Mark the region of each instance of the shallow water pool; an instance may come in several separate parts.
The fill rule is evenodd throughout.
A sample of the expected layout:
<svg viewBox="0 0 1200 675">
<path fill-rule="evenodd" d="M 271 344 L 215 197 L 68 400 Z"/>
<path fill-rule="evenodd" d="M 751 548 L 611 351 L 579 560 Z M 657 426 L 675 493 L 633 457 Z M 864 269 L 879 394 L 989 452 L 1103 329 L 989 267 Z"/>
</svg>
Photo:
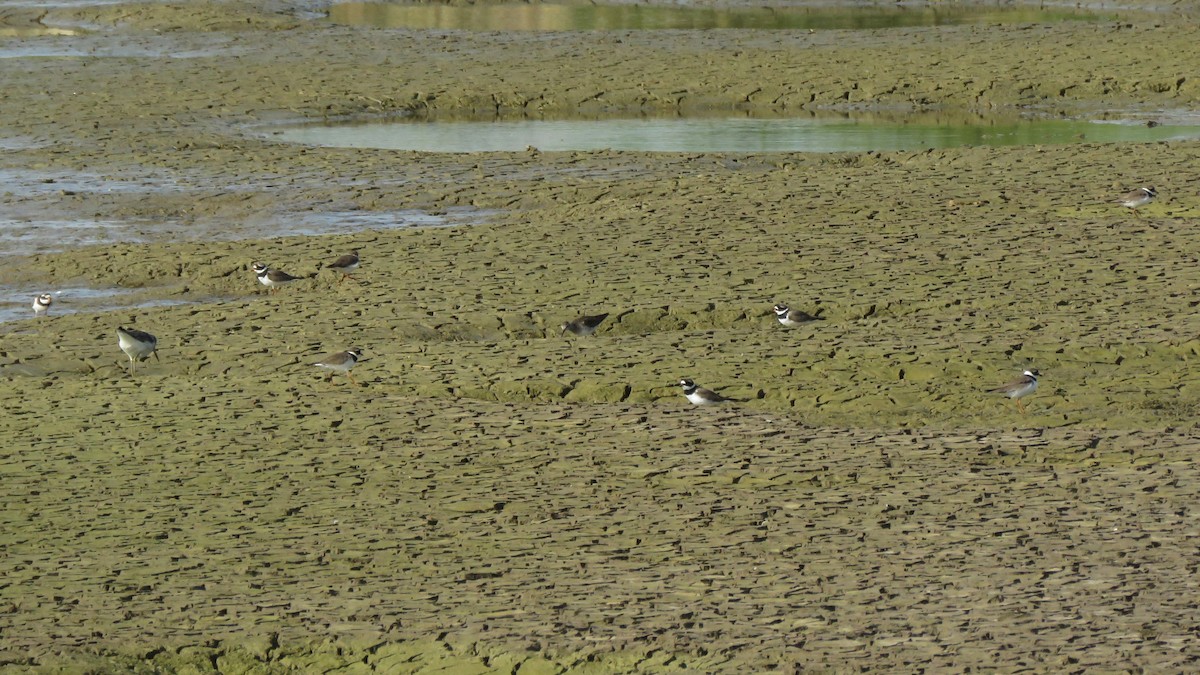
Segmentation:
<svg viewBox="0 0 1200 675">
<path fill-rule="evenodd" d="M 1042 23 L 1072 20 L 1100 21 L 1116 18 L 1113 13 L 1082 11 L 1069 8 L 970 6 L 922 7 L 767 7 L 727 8 L 670 6 L 579 4 L 519 4 L 455 6 L 395 4 L 383 2 L 347 2 L 333 5 L 329 10 L 329 20 L 338 24 L 379 28 L 490 31 L 564 31 L 685 29 L 692 30 L 736 29 L 783 30 L 871 29 L 980 23 Z"/>
<path fill-rule="evenodd" d="M 938 121 L 932 118 L 909 122 L 864 117 L 755 119 L 743 118 L 658 118 L 536 121 L 532 120 L 477 122 L 452 121 L 442 122 L 403 121 L 348 124 L 290 126 L 271 131 L 269 136 L 282 141 L 321 146 L 373 148 L 438 152 L 518 151 L 533 148 L 545 151 L 604 150 L 690 152 L 844 152 L 915 150 L 967 146 L 1000 146 L 1112 142 L 1148 142 L 1200 138 L 1200 125 L 1178 123 L 1160 124 L 1145 121 L 1019 120 Z"/>
</svg>

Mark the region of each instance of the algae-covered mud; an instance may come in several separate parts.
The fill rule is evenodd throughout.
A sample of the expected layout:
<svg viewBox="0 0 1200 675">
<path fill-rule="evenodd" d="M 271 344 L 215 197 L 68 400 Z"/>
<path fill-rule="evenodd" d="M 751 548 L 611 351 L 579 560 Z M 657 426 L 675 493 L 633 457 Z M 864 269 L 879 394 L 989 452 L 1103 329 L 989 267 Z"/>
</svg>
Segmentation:
<svg viewBox="0 0 1200 675">
<path fill-rule="evenodd" d="M 24 6 L 0 10 L 0 148 L 5 223 L 135 222 L 145 237 L 4 258 L 0 281 L 7 289 L 126 289 L 137 308 L 60 312 L 0 325 L 0 668 L 14 672 L 793 672 L 803 670 L 1193 670 L 1197 665 L 1195 507 L 1199 486 L 1200 318 L 1196 318 L 1199 143 L 1103 144 L 834 154 L 567 152 L 427 153 L 305 147 L 264 138 L 265 124 L 359 117 L 556 117 L 720 109 L 771 116 L 816 109 L 1114 112 L 1151 123 L 1200 110 L 1195 15 L 1147 2 L 1120 9 L 1120 21 L 816 31 L 654 31 L 519 33 L 346 28 L 323 21 L 323 4 L 200 3 Z M 130 372 L 115 327 L 135 327 L 158 336 L 159 355 Z M 1025 414 L 990 390 L 1028 367 L 1044 374 Z M 311 365 L 328 353 L 362 347 L 354 385 Z M 684 376 L 738 401 L 716 408 L 691 407 L 676 384 Z M 258 260 L 301 278 L 271 293 L 249 271 Z M 1119 194 L 1153 184 L 1160 198 L 1135 212 L 1114 203 Z M 770 310 L 779 301 L 821 319 L 785 330 Z M 561 335 L 563 321 L 608 312 L 594 336 Z M 352 249 L 363 258 L 350 280 L 323 266 Z M 345 219 L 330 235 L 291 236 L 297 223 Z M 388 227 L 415 212 L 449 221 L 438 227 Z"/>
</svg>

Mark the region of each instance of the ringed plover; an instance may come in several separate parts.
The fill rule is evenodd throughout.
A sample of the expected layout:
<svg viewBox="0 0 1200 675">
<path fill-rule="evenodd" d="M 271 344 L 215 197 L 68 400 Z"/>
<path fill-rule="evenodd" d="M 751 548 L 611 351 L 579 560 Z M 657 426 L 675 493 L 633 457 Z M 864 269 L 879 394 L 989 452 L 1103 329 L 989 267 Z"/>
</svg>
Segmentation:
<svg viewBox="0 0 1200 675">
<path fill-rule="evenodd" d="M 276 292 L 278 287 L 301 279 L 303 277 L 296 277 L 281 270 L 269 268 L 266 264 L 259 262 L 254 262 L 251 267 L 252 270 L 262 284 L 270 289 L 272 293 Z"/>
<path fill-rule="evenodd" d="M 1157 197 L 1157 193 L 1154 187 L 1148 186 L 1133 190 L 1125 194 L 1118 200 L 1120 204 L 1128 208 L 1135 210 L 1135 215 L 1137 209 L 1148 204 Z"/>
<path fill-rule="evenodd" d="M 791 309 L 786 305 L 781 303 L 774 306 L 773 310 L 779 323 L 786 327 L 795 327 L 812 321 L 821 320 L 820 317 L 808 314 L 805 312 Z"/>
<path fill-rule="evenodd" d="M 338 272 L 342 275 L 339 279 L 339 284 L 346 278 L 354 279 L 350 273 L 354 271 L 359 267 L 360 259 L 358 251 L 354 250 L 347 254 L 341 256 L 326 266 L 327 269 L 331 269 Z"/>
<path fill-rule="evenodd" d="M 561 331 L 560 336 L 568 332 L 578 336 L 588 336 L 592 335 L 609 314 L 604 312 L 603 314 L 588 316 L 582 316 L 561 325 Z"/>
<path fill-rule="evenodd" d="M 1003 394 L 1016 402 L 1018 408 L 1023 415 L 1026 411 L 1020 399 L 1035 392 L 1038 387 L 1039 370 L 1034 369 L 1024 371 L 1022 376 L 1010 382 L 989 391 L 993 393 Z"/>
<path fill-rule="evenodd" d="M 708 389 L 698 387 L 690 378 L 683 378 L 679 382 L 684 394 L 690 402 L 696 405 L 711 405 L 729 401 L 734 401 Z"/>
<path fill-rule="evenodd" d="M 53 298 L 51 294 L 45 293 L 35 297 L 32 306 L 34 312 L 35 318 L 38 317 L 47 312 L 50 307 L 53 303 Z"/>
<path fill-rule="evenodd" d="M 353 348 L 349 350 L 329 355 L 320 361 L 313 363 L 314 366 L 326 369 L 330 371 L 329 375 L 325 379 L 326 382 L 330 382 L 335 374 L 341 373 L 346 375 L 352 384 L 358 386 L 351 376 L 350 371 L 362 357 L 362 350 L 358 348 Z"/>
<path fill-rule="evenodd" d="M 117 327 L 117 332 L 120 348 L 128 357 L 130 361 L 130 375 L 134 374 L 135 366 L 135 361 L 147 360 L 152 353 L 156 360 L 160 360 L 157 354 L 157 338 L 153 335 L 146 332 L 130 328 Z"/>
</svg>

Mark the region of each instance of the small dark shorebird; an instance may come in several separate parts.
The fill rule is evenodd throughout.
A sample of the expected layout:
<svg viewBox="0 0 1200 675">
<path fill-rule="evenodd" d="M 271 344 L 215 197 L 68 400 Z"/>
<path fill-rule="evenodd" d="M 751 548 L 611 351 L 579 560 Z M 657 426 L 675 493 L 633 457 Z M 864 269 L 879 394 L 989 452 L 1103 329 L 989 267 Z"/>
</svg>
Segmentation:
<svg viewBox="0 0 1200 675">
<path fill-rule="evenodd" d="M 679 382 L 684 394 L 690 402 L 696 405 L 711 405 L 726 402 L 736 401 L 738 399 L 730 399 L 708 389 L 702 388 L 697 386 L 694 381 L 688 378 L 683 378 Z"/>
<path fill-rule="evenodd" d="M 326 369 L 330 371 L 329 375 L 323 379 L 327 382 L 331 382 L 334 375 L 340 373 L 345 374 L 353 385 L 358 386 L 349 372 L 362 357 L 363 353 L 360 348 L 353 348 L 349 350 L 332 354 L 313 364 L 314 366 Z"/>
<path fill-rule="evenodd" d="M 354 279 L 351 274 L 360 266 L 360 257 L 358 251 L 354 250 L 347 254 L 341 256 L 326 266 L 327 269 L 331 269 L 338 272 L 342 275 L 339 279 L 339 284 L 347 278 Z"/>
<path fill-rule="evenodd" d="M 152 353 L 156 360 L 160 360 L 157 353 L 157 338 L 150 333 L 130 328 L 117 327 L 117 332 L 120 349 L 127 355 L 130 361 L 130 374 L 133 375 L 135 370 L 135 361 L 147 360 Z"/>
<path fill-rule="evenodd" d="M 1018 408 L 1022 414 L 1027 413 L 1020 398 L 1034 393 L 1038 387 L 1039 370 L 1031 369 L 1023 372 L 1022 376 L 999 387 L 989 390 L 989 393 L 997 393 L 1005 395 L 1016 402 Z"/>
<path fill-rule="evenodd" d="M 606 319 L 609 313 L 587 316 L 582 316 L 561 325 L 561 331 L 560 336 L 564 335 L 568 332 L 578 336 L 589 336 L 593 334 L 601 323 Z"/>
</svg>

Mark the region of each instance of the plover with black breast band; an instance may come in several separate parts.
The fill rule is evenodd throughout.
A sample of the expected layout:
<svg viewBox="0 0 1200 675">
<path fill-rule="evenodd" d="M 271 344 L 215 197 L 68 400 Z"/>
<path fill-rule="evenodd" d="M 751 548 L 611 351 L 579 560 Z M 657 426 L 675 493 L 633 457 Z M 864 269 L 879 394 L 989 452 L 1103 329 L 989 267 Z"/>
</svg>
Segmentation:
<svg viewBox="0 0 1200 675">
<path fill-rule="evenodd" d="M 1022 414 L 1027 413 L 1021 399 L 1035 392 L 1038 387 L 1038 378 L 1040 374 L 1037 369 L 1024 370 L 1022 376 L 999 387 L 989 390 L 989 392 L 1003 394 L 1016 402 L 1018 408 Z"/>
<path fill-rule="evenodd" d="M 35 297 L 32 306 L 34 312 L 35 318 L 45 314 L 53 303 L 53 296 L 48 293 L 44 293 Z"/>
<path fill-rule="evenodd" d="M 251 267 L 259 281 L 273 293 L 277 291 L 278 287 L 302 279 L 302 277 L 297 277 L 281 270 L 271 268 L 261 262 L 254 262 Z"/>
<path fill-rule="evenodd" d="M 712 405 L 724 402 L 736 401 L 732 399 L 723 396 L 711 390 L 697 386 L 694 381 L 688 378 L 683 378 L 679 382 L 684 394 L 690 402 L 696 405 Z"/>
<path fill-rule="evenodd" d="M 1137 216 L 1137 209 L 1150 203 L 1158 196 L 1155 188 L 1150 186 L 1135 189 L 1125 194 L 1117 201 L 1122 205 L 1133 210 Z"/>
<path fill-rule="evenodd" d="M 320 361 L 313 363 L 314 366 L 326 369 L 330 371 L 329 375 L 323 379 L 327 382 L 331 382 L 334 375 L 339 373 L 345 374 L 352 384 L 359 386 L 350 373 L 351 369 L 361 360 L 363 353 L 360 348 L 353 348 L 348 350 L 328 355 Z"/>
<path fill-rule="evenodd" d="M 787 305 L 781 303 L 774 305 L 773 310 L 779 323 L 786 327 L 795 327 L 815 321 L 821 320 L 820 317 L 808 314 L 802 311 L 790 309 Z"/>
</svg>

